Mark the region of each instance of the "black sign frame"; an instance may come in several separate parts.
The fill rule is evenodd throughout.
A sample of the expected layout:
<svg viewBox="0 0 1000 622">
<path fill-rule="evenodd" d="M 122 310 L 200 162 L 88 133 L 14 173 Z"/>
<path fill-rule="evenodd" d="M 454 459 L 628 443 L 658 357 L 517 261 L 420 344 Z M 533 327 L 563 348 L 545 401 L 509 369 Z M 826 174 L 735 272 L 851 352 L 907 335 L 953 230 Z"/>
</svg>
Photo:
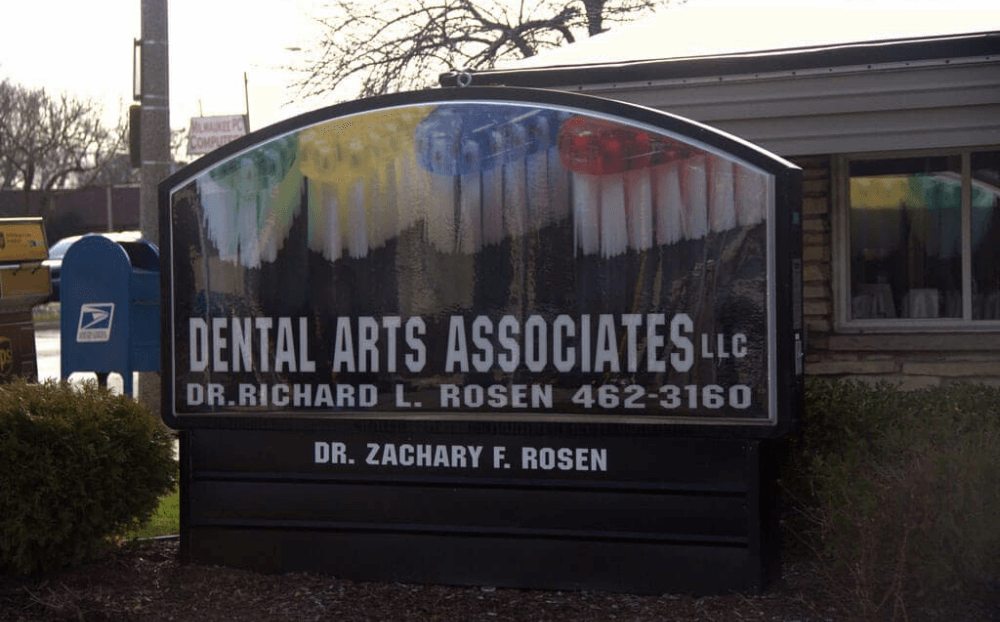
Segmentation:
<svg viewBox="0 0 1000 622">
<path fill-rule="evenodd" d="M 244 137 L 190 164 L 160 184 L 161 298 L 164 302 L 162 365 L 162 413 L 166 424 L 178 429 L 363 430 L 372 433 L 419 431 L 430 433 L 495 433 L 501 429 L 541 435 L 582 435 L 619 434 L 756 438 L 773 438 L 783 435 L 793 424 L 801 408 L 803 329 L 801 310 L 801 171 L 790 163 L 744 141 L 695 122 L 652 109 L 584 95 L 532 89 L 492 87 L 472 87 L 397 94 L 341 104 L 296 117 Z M 235 156 L 292 132 L 341 118 L 395 107 L 456 104 L 467 102 L 515 104 L 580 110 L 601 117 L 613 117 L 678 135 L 739 160 L 770 175 L 773 180 L 773 206 L 768 206 L 767 294 L 768 300 L 768 416 L 750 422 L 696 417 L 652 421 L 615 411 L 598 416 L 554 417 L 506 412 L 493 415 L 467 412 L 405 415 L 356 409 L 324 415 L 313 412 L 291 412 L 274 409 L 250 413 L 223 409 L 209 413 L 187 413 L 179 411 L 175 372 L 178 328 L 175 308 L 178 277 L 175 262 L 173 196 L 198 175 L 224 164 Z"/>
</svg>

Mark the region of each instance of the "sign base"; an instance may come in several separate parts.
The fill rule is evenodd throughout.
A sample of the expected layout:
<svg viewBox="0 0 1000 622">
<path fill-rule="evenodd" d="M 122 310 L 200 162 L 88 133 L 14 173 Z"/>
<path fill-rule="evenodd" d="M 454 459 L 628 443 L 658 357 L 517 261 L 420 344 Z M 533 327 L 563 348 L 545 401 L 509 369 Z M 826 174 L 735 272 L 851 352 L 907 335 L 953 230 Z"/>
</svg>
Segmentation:
<svg viewBox="0 0 1000 622">
<path fill-rule="evenodd" d="M 356 580 L 541 589 L 590 590 L 651 594 L 666 593 L 718 594 L 735 591 L 760 592 L 780 573 L 775 482 L 765 441 L 701 439 L 619 439 L 637 444 L 636 459 L 655 453 L 658 478 L 624 483 L 604 480 L 598 473 L 529 478 L 476 477 L 464 471 L 449 475 L 429 475 L 426 470 L 402 477 L 390 468 L 384 476 L 345 468 L 321 474 L 304 469 L 251 471 L 245 448 L 256 447 L 280 460 L 286 447 L 312 448 L 320 433 L 208 430 L 182 432 L 182 519 L 181 550 L 182 562 L 235 567 L 270 573 L 313 571 Z"/>
</svg>

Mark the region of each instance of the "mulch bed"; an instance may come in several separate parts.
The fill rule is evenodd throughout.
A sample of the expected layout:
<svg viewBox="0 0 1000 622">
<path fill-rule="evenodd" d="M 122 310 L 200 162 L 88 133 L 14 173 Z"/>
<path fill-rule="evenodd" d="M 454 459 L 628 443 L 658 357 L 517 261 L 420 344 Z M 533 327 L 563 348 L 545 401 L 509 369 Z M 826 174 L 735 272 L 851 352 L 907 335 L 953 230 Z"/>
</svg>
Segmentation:
<svg viewBox="0 0 1000 622">
<path fill-rule="evenodd" d="M 820 565 L 810 559 L 785 560 L 782 579 L 761 595 L 734 594 L 699 598 L 682 595 L 640 596 L 624 594 L 458 587 L 350 581 L 312 573 L 266 575 L 230 568 L 179 564 L 177 540 L 159 540 L 121 547 L 95 562 L 63 572 L 27 578 L 0 577 L 0 619 L 6 622 L 93 621 L 312 621 L 419 621 L 423 622 L 522 621 L 700 621 L 847 622 L 853 618 L 829 589 Z M 980 621 L 992 615 L 983 603 L 964 603 L 958 612 L 953 608 L 932 607 L 908 608 L 908 620 Z"/>
</svg>

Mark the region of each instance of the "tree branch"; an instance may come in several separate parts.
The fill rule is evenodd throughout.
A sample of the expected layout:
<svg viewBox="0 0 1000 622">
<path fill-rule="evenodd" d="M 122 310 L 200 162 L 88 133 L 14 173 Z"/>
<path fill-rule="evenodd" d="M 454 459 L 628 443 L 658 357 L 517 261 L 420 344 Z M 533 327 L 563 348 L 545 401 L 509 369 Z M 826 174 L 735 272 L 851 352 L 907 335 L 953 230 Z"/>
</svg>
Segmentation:
<svg viewBox="0 0 1000 622">
<path fill-rule="evenodd" d="M 514 4 L 500 0 L 384 0 L 377 13 L 372 14 L 367 7 L 347 0 L 337 0 L 328 7 L 329 13 L 315 19 L 325 29 L 319 41 L 305 52 L 310 57 L 297 83 L 299 94 L 305 97 L 335 97 L 339 100 L 434 85 L 439 74 L 456 68 L 489 69 L 499 60 L 531 57 L 543 51 L 574 42 L 581 35 L 603 32 L 606 24 L 619 24 L 645 15 L 670 0 L 527 0 Z"/>
</svg>

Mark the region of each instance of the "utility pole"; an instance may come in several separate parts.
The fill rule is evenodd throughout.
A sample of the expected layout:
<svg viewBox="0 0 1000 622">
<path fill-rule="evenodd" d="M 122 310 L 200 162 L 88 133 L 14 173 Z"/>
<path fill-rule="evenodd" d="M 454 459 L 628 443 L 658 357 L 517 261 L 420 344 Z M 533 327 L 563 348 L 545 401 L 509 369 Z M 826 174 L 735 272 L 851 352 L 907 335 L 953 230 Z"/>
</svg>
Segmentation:
<svg viewBox="0 0 1000 622">
<path fill-rule="evenodd" d="M 160 246 L 158 205 L 158 184 L 171 174 L 168 78 L 168 0 L 140 0 L 141 4 L 140 129 L 140 228 L 146 239 Z M 160 410 L 160 386 L 159 374 L 152 372 L 141 372 L 139 379 L 139 400 L 157 414 Z"/>
</svg>

